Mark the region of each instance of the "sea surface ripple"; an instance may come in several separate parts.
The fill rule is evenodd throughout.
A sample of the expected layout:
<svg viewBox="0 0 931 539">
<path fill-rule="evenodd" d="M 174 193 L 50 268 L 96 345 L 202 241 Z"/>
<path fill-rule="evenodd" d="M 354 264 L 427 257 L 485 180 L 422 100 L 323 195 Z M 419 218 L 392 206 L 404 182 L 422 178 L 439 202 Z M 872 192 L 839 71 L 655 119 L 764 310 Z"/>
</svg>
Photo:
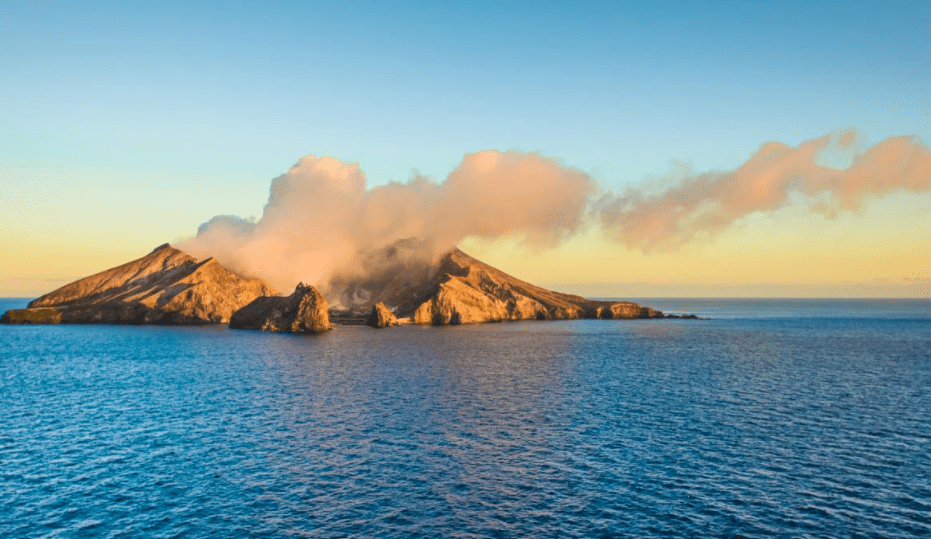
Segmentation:
<svg viewBox="0 0 931 539">
<path fill-rule="evenodd" d="M 834 305 L 830 318 L 788 308 L 781 317 L 745 315 L 761 308 L 742 304 L 740 314 L 701 321 L 676 320 L 532 322 L 445 328 L 405 327 L 379 331 L 347 326 L 317 337 L 266 334 L 222 328 L 66 326 L 0 328 L 0 537 L 159 537 L 931 537 L 931 328 L 930 303 L 913 303 L 868 317 Z M 708 311 L 735 312 L 727 302 L 707 305 Z M 0 300 L 0 311 L 19 304 Z"/>
</svg>

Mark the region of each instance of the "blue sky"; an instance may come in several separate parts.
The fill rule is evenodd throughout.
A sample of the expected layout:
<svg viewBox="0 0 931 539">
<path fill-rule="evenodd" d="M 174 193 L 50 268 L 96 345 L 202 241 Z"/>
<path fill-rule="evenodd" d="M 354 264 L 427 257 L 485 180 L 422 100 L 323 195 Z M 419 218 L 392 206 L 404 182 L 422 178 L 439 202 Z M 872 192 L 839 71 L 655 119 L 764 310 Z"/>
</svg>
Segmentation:
<svg viewBox="0 0 931 539">
<path fill-rule="evenodd" d="M 360 161 L 374 183 L 406 178 L 413 167 L 442 178 L 466 152 L 486 148 L 538 150 L 601 174 L 606 183 L 619 184 L 664 171 L 671 159 L 686 159 L 700 168 L 733 166 L 766 139 L 794 143 L 838 128 L 857 127 L 870 139 L 895 134 L 931 135 L 928 111 L 931 2 L 819 3 L 660 3 L 423 3 L 272 3 L 268 6 L 204 2 L 147 5 L 15 2 L 3 9 L 0 96 L 4 105 L 3 154 L 57 159 L 90 168 L 134 169 L 155 160 L 157 169 L 209 172 L 217 167 L 273 175 L 309 152 Z"/>
<path fill-rule="evenodd" d="M 321 2 L 46 3 L 10 1 L 0 5 L 0 163 L 5 163 L 6 210 L 52 207 L 68 215 L 93 206 L 96 213 L 135 197 L 141 218 L 171 210 L 171 223 L 152 230 L 171 239 L 195 231 L 197 224 L 218 213 L 259 214 L 271 179 L 308 153 L 359 162 L 372 185 L 407 179 L 413 168 L 442 180 L 468 152 L 489 148 L 539 151 L 593 174 L 605 188 L 618 189 L 668 171 L 677 158 L 698 170 L 734 168 L 767 140 L 795 143 L 839 129 L 858 128 L 866 144 L 904 133 L 930 141 L 931 2 L 642 2 L 429 2 Z M 197 202 L 177 202 L 187 194 Z"/>
</svg>

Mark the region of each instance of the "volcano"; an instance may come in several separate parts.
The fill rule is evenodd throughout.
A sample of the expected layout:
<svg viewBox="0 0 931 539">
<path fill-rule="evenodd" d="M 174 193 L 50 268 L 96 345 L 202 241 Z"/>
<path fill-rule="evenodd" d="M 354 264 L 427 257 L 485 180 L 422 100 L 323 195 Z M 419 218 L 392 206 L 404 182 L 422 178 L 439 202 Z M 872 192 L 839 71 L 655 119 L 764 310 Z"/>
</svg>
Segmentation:
<svg viewBox="0 0 931 539">
<path fill-rule="evenodd" d="M 599 301 L 548 290 L 520 280 L 474 258 L 456 248 L 443 255 L 435 263 L 425 254 L 428 250 L 415 240 L 405 240 L 389 247 L 375 252 L 363 260 L 363 278 L 334 278 L 330 294 L 333 302 L 341 306 L 330 310 L 331 317 L 338 323 L 351 324 L 367 320 L 375 304 L 382 303 L 402 321 L 408 323 L 441 325 L 526 320 L 664 318 L 662 312 L 630 302 Z"/>
<path fill-rule="evenodd" d="M 5 313 L 0 322 L 14 324 L 99 323 L 110 324 L 164 324 L 175 325 L 228 323 L 232 314 L 258 297 L 274 294 L 274 290 L 261 280 L 243 277 L 226 269 L 213 259 L 198 260 L 165 243 L 144 257 L 74 282 L 30 302 L 27 309 L 12 310 Z"/>
<path fill-rule="evenodd" d="M 390 313 L 398 320 L 374 325 L 415 324 L 449 325 L 524 320 L 613 319 L 664 318 L 663 313 L 631 302 L 599 301 L 548 290 L 515 278 L 472 257 L 456 248 L 436 258 L 427 243 L 410 238 L 368 253 L 354 275 L 336 277 L 328 284 L 326 301 L 313 287 L 300 285 L 292 296 L 282 298 L 262 280 L 238 275 L 211 258 L 199 260 L 165 243 L 140 259 L 73 282 L 29 303 L 28 308 L 8 311 L 0 319 L 0 323 L 17 324 L 96 323 L 111 324 L 224 324 L 236 319 L 236 327 L 310 333 L 328 330 L 331 317 L 336 324 L 363 324 L 371 320 L 375 309 L 383 320 L 391 320 Z M 327 302 L 335 306 L 327 311 Z"/>
</svg>

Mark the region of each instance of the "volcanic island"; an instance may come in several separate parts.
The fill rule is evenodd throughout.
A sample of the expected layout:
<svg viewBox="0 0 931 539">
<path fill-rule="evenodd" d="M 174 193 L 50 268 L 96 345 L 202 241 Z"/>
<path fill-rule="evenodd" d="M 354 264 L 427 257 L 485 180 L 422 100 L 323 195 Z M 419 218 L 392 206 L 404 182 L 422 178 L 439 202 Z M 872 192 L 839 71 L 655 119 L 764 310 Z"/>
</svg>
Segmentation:
<svg viewBox="0 0 931 539">
<path fill-rule="evenodd" d="M 631 302 L 594 300 L 544 289 L 511 276 L 454 248 L 436 259 L 419 256 L 418 241 L 403 240 L 373 253 L 368 259 L 378 261 L 377 270 L 365 272 L 363 277 L 335 278 L 325 294 L 310 284 L 299 283 L 291 295 L 283 295 L 260 279 L 237 274 L 211 258 L 200 260 L 166 243 L 144 257 L 76 281 L 31 301 L 25 309 L 8 310 L 0 319 L 3 324 L 122 324 L 183 325 L 228 324 L 231 328 L 305 334 L 318 334 L 343 325 L 364 325 L 381 328 L 410 324 L 451 325 L 528 320 L 560 320 L 583 319 L 620 320 L 670 318 L 698 318 L 694 315 L 666 315 L 657 310 Z"/>
</svg>

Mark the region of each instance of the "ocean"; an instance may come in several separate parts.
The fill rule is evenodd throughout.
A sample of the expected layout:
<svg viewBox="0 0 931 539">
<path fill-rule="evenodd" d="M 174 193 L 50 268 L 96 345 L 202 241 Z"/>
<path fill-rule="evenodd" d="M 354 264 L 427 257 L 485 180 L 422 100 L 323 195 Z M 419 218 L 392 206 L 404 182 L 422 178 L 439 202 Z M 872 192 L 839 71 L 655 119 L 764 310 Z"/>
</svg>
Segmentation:
<svg viewBox="0 0 931 539">
<path fill-rule="evenodd" d="M 0 326 L 0 538 L 155 537 L 432 537 L 931 537 L 931 300 L 700 300 L 645 299 L 640 302 L 670 312 L 699 314 L 710 320 L 672 320 L 523 322 L 453 327 L 339 328 L 321 336 L 293 336 L 205 327 L 81 326 Z M 23 306 L 26 300 L 0 300 L 0 311 Z"/>
</svg>

